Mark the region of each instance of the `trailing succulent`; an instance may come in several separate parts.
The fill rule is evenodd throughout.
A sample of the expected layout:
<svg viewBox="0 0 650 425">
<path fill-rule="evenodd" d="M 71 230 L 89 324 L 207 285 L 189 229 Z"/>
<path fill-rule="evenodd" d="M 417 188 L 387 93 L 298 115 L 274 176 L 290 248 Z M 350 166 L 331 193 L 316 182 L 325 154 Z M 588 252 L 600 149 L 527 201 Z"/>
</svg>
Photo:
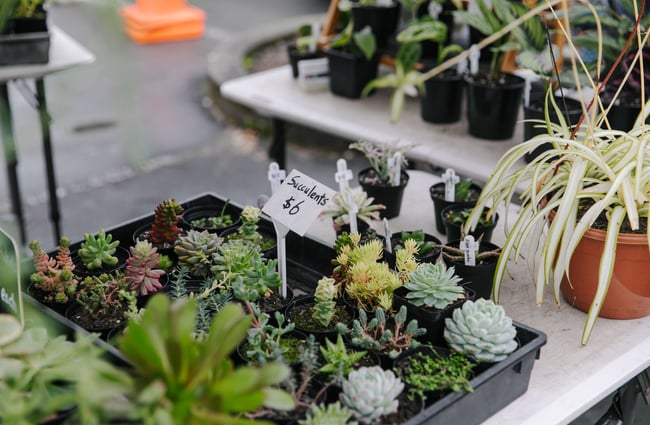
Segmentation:
<svg viewBox="0 0 650 425">
<path fill-rule="evenodd" d="M 30 275 L 30 281 L 41 291 L 46 295 L 44 301 L 48 302 L 67 303 L 75 293 L 78 283 L 77 279 L 73 272 L 75 267 L 70 256 L 70 239 L 66 237 L 62 237 L 59 242 L 59 246 L 56 258 L 50 258 L 42 249 L 38 241 L 34 240 L 28 245 L 32 251 L 35 269 L 36 271 Z"/>
<path fill-rule="evenodd" d="M 130 289 L 138 295 L 145 295 L 153 293 L 162 288 L 160 279 L 166 272 L 159 268 L 159 263 L 160 255 L 155 247 L 148 241 L 138 241 L 135 245 L 130 248 L 131 257 L 126 260 L 127 264 L 125 272 L 125 277 Z"/>
<path fill-rule="evenodd" d="M 379 306 L 375 312 L 375 317 L 369 321 L 366 313 L 363 309 L 359 309 L 359 318 L 354 320 L 352 329 L 348 330 L 344 324 L 337 323 L 337 331 L 342 334 L 350 333 L 352 345 L 366 349 L 375 350 L 387 355 L 392 358 L 395 358 L 403 351 L 410 348 L 417 348 L 421 343 L 414 339 L 427 333 L 426 328 L 419 328 L 417 320 L 413 319 L 407 323 L 407 311 L 406 306 L 402 305 L 399 310 L 392 320 L 392 324 L 387 322 L 386 316 L 383 310 Z"/>
<path fill-rule="evenodd" d="M 192 275 L 199 277 L 204 277 L 208 275 L 212 263 L 211 258 L 223 241 L 217 234 L 211 233 L 206 230 L 202 231 L 190 230 L 186 234 L 179 237 L 177 243 L 174 248 L 174 252 L 178 255 L 178 261 L 179 265 L 188 267 Z"/>
<path fill-rule="evenodd" d="M 451 347 L 458 352 L 474 356 L 478 361 L 493 362 L 501 361 L 517 348 L 516 331 L 511 318 L 506 315 L 504 308 L 490 300 L 480 299 L 465 302 L 462 307 L 455 310 L 452 314 L 452 318 L 445 319 L 444 337 Z"/>
<path fill-rule="evenodd" d="M 396 412 L 399 406 L 398 396 L 404 390 L 404 383 L 390 370 L 384 370 L 377 366 L 363 367 L 350 373 L 348 377 L 343 383 L 340 398 L 341 402 L 353 412 L 353 416 L 362 424 L 368 424 L 375 423 L 382 417 Z"/>
<path fill-rule="evenodd" d="M 256 364 L 263 364 L 270 361 L 282 360 L 286 363 L 291 363 L 292 359 L 284 357 L 290 349 L 282 342 L 287 335 L 295 329 L 295 323 L 290 322 L 285 324 L 286 320 L 283 314 L 276 311 L 274 317 L 276 324 L 269 323 L 270 315 L 264 312 L 260 311 L 256 305 L 251 303 L 249 306 L 252 311 L 253 321 L 251 326 L 247 332 L 246 358 Z"/>
<path fill-rule="evenodd" d="M 454 267 L 447 268 L 443 263 L 424 263 L 419 265 L 416 269 L 409 274 L 409 282 L 403 286 L 408 290 L 406 297 L 410 302 L 419 307 L 427 307 L 441 310 L 453 303 L 457 301 L 465 298 L 465 291 L 463 287 L 458 284 L 463 280 L 460 277 L 456 276 Z"/>
<path fill-rule="evenodd" d="M 119 241 L 112 241 L 112 235 L 105 233 L 104 229 L 101 229 L 96 237 L 89 233 L 84 233 L 84 242 L 82 242 L 78 251 L 79 257 L 88 270 L 93 270 L 101 268 L 105 265 L 110 266 L 115 266 L 118 262 L 118 258 L 113 255 L 120 243 Z"/>
<path fill-rule="evenodd" d="M 336 282 L 333 278 L 324 277 L 318 281 L 314 296 L 315 302 L 312 314 L 313 319 L 323 327 L 327 327 L 330 323 L 335 314 L 336 300 L 338 289 Z"/>
<path fill-rule="evenodd" d="M 182 219 L 183 208 L 173 199 L 168 199 L 157 205 L 154 212 L 154 220 L 149 235 L 152 242 L 158 244 L 168 244 L 173 245 L 181 231 L 177 225 Z"/>
<path fill-rule="evenodd" d="M 79 285 L 79 290 L 76 296 L 78 301 L 84 308 L 88 312 L 97 317 L 104 317 L 125 312 L 134 307 L 136 302 L 135 295 L 129 288 L 129 284 L 126 280 L 126 277 L 120 272 L 116 272 L 115 275 L 107 274 L 95 275 L 86 277 Z"/>
</svg>

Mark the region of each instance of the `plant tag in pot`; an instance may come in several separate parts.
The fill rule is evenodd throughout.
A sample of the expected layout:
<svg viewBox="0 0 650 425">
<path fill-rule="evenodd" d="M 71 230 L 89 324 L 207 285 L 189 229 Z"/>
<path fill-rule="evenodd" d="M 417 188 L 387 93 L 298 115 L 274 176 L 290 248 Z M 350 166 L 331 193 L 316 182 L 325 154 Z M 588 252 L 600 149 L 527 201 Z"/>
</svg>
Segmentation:
<svg viewBox="0 0 650 425">
<path fill-rule="evenodd" d="M 465 264 L 467 266 L 476 266 L 476 253 L 479 248 L 479 243 L 475 240 L 473 236 L 467 235 L 460 243 L 460 249 L 464 252 Z"/>
<path fill-rule="evenodd" d="M 286 171 L 279 168 L 279 164 L 276 162 L 272 162 L 269 164 L 268 179 L 271 185 L 271 194 L 274 194 L 280 186 L 282 182 L 286 177 Z"/>
<path fill-rule="evenodd" d="M 393 186 L 399 186 L 401 178 L 401 171 L 402 155 L 399 151 L 392 156 L 392 157 L 388 158 L 387 163 L 389 171 L 389 179 L 391 183 L 392 181 Z"/>
<path fill-rule="evenodd" d="M 377 6 L 384 7 L 389 7 L 393 6 L 394 2 L 393 0 L 377 0 L 376 3 Z"/>
<path fill-rule="evenodd" d="M 445 172 L 441 177 L 445 185 L 445 201 L 451 202 L 455 202 L 455 186 L 460 180 L 453 169 L 448 168 Z"/>
<path fill-rule="evenodd" d="M 428 14 L 435 20 L 439 20 L 440 13 L 442 12 L 443 8 L 443 7 L 440 3 L 436 3 L 434 0 L 434 2 L 430 2 L 428 8 Z"/>
<path fill-rule="evenodd" d="M 303 59 L 298 62 L 298 85 L 303 91 L 308 92 L 322 91 L 329 88 L 329 66 L 327 58 L 319 58 L 315 59 Z"/>
<path fill-rule="evenodd" d="M 350 233 L 358 233 L 357 215 L 358 211 L 358 206 L 355 201 L 351 193 L 348 192 L 347 196 L 349 221 L 350 223 Z"/>
<path fill-rule="evenodd" d="M 474 75 L 478 74 L 479 70 L 479 62 L 481 54 L 480 50 L 476 44 L 475 44 L 470 47 L 469 59 L 470 65 L 470 75 Z"/>
<path fill-rule="evenodd" d="M 342 192 L 349 188 L 349 181 L 353 179 L 353 175 L 352 170 L 347 169 L 347 163 L 345 159 L 341 158 L 337 160 L 337 171 L 335 175 L 335 180 L 339 185 L 339 191 Z"/>
<path fill-rule="evenodd" d="M 383 218 L 384 233 L 385 235 L 386 250 L 389 254 L 393 252 L 391 239 L 392 235 L 387 218 Z"/>
</svg>

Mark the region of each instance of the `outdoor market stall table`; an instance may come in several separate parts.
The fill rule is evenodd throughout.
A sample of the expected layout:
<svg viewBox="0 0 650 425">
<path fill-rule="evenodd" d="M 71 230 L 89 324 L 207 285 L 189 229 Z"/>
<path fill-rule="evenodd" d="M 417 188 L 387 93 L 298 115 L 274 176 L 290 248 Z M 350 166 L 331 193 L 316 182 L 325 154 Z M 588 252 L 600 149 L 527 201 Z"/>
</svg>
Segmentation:
<svg viewBox="0 0 650 425">
<path fill-rule="evenodd" d="M 527 392 L 485 421 L 482 425 L 552 425 L 567 424 L 641 372 L 650 366 L 650 317 L 632 320 L 614 320 L 599 318 L 588 345 L 580 345 L 581 335 L 586 315 L 562 301 L 561 307 L 556 307 L 550 288 L 546 292 L 546 302 L 541 306 L 535 305 L 535 289 L 527 260 L 521 260 L 510 267 L 511 277 L 506 276 L 500 301 L 510 318 L 547 334 L 547 344 L 542 346 L 540 359 L 535 361 Z M 405 191 L 401 216 L 388 221 L 392 232 L 416 230 L 420 228 L 445 242 L 445 236 L 436 232 L 432 201 L 427 194 L 430 186 L 442 180 L 438 177 L 426 172 L 409 170 L 410 179 Z M 324 216 L 310 228 L 309 235 L 332 245 L 335 237 L 330 218 Z M 504 239 L 505 211 L 501 210 L 499 222 L 491 240 L 501 247 Z M 516 206 L 511 206 L 511 215 L 517 212 Z M 378 232 L 382 234 L 381 227 L 377 226 Z"/>
<path fill-rule="evenodd" d="M 54 225 L 55 244 L 58 244 L 61 235 L 60 224 L 60 213 L 56 191 L 57 185 L 53 158 L 45 89 L 43 78 L 49 74 L 67 69 L 77 65 L 90 63 L 94 61 L 94 56 L 80 44 L 56 26 L 50 28 L 51 35 L 49 63 L 45 64 L 30 65 L 0 66 L 0 124 L 12 206 L 14 212 L 16 216 L 21 243 L 26 244 L 26 235 L 24 217 L 19 183 L 17 173 L 18 159 L 14 137 L 11 104 L 8 91 L 8 84 L 13 80 L 34 80 L 35 86 L 35 106 L 38 110 L 41 128 L 48 190 L 50 219 Z"/>
<path fill-rule="evenodd" d="M 417 146 L 407 154 L 409 158 L 422 160 L 444 168 L 454 168 L 458 174 L 480 181 L 486 181 L 496 163 L 506 150 L 523 140 L 523 125 L 517 124 L 513 139 L 502 141 L 483 140 L 468 135 L 466 120 L 446 125 L 437 125 L 424 122 L 420 117 L 419 99 L 407 99 L 400 121 L 394 124 L 390 123 L 389 104 L 390 90 L 378 90 L 369 97 L 358 100 L 353 100 L 332 95 L 329 91 L 305 92 L 301 91 L 288 65 L 237 78 L 224 82 L 220 88 L 221 94 L 226 98 L 251 108 L 273 120 L 273 141 L 270 154 L 284 169 L 285 165 L 285 122 L 291 122 L 353 140 L 363 139 L 373 143 L 386 143 L 398 140 L 403 143 L 412 143 Z"/>
</svg>

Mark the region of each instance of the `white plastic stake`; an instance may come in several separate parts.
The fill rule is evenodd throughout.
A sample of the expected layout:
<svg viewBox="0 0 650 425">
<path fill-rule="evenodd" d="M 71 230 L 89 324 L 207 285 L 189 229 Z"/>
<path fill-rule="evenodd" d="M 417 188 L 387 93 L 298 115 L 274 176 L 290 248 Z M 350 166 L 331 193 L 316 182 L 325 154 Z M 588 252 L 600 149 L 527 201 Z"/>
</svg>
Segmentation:
<svg viewBox="0 0 650 425">
<path fill-rule="evenodd" d="M 337 160 L 337 171 L 335 175 L 335 179 L 339 186 L 339 191 L 342 193 L 349 188 L 349 182 L 353 177 L 352 171 L 347 168 L 346 160 L 341 158 Z"/>
<path fill-rule="evenodd" d="M 464 75 L 467 71 L 467 59 L 462 59 L 464 60 L 460 60 L 457 65 L 457 74 L 460 75 Z"/>
<path fill-rule="evenodd" d="M 395 186 L 400 186 L 401 172 L 402 155 L 399 151 L 390 158 L 388 158 L 389 179 L 393 184 Z"/>
<path fill-rule="evenodd" d="M 479 70 L 479 61 L 481 54 L 480 50 L 475 43 L 470 48 L 469 58 L 470 64 L 470 75 L 474 75 L 478 74 Z"/>
<path fill-rule="evenodd" d="M 441 13 L 443 9 L 442 5 L 436 2 L 430 2 L 428 8 L 428 13 L 434 20 L 438 20 Z"/>
<path fill-rule="evenodd" d="M 348 211 L 350 226 L 350 233 L 358 233 L 357 218 L 358 207 L 354 199 L 353 194 L 349 191 L 347 191 Z"/>
<path fill-rule="evenodd" d="M 290 229 L 274 219 L 273 224 L 276 232 L 277 240 L 277 250 L 278 268 L 278 272 L 281 277 L 282 284 L 280 288 L 280 294 L 284 300 L 287 295 L 287 284 L 286 261 L 286 236 L 289 230 Z"/>
<path fill-rule="evenodd" d="M 479 243 L 475 241 L 474 237 L 468 234 L 460 243 L 460 248 L 464 253 L 465 261 L 465 265 L 470 266 L 476 266 L 476 253 L 479 248 Z"/>
<path fill-rule="evenodd" d="M 393 5 L 395 1 L 391 0 L 377 0 L 376 3 L 377 6 L 389 7 Z"/>
<path fill-rule="evenodd" d="M 320 33 L 320 23 L 318 22 L 312 22 L 311 27 L 311 37 L 310 42 L 308 48 L 309 52 L 313 52 L 312 53 L 316 51 L 317 43 Z"/>
<path fill-rule="evenodd" d="M 383 222 L 385 239 L 385 248 L 388 253 L 392 253 L 393 251 L 391 239 L 392 235 L 387 218 L 383 218 Z"/>
<path fill-rule="evenodd" d="M 524 106 L 527 107 L 530 105 L 530 95 L 532 87 L 531 79 L 529 78 L 525 78 L 524 95 Z"/>
<path fill-rule="evenodd" d="M 460 180 L 453 169 L 448 168 L 445 172 L 441 177 L 445 185 L 445 200 L 449 202 L 455 202 L 455 186 Z"/>
<path fill-rule="evenodd" d="M 268 175 L 268 179 L 271 185 L 271 194 L 275 193 L 280 186 L 282 182 L 286 177 L 286 171 L 279 168 L 279 164 L 276 162 L 271 162 L 269 165 Z"/>
</svg>

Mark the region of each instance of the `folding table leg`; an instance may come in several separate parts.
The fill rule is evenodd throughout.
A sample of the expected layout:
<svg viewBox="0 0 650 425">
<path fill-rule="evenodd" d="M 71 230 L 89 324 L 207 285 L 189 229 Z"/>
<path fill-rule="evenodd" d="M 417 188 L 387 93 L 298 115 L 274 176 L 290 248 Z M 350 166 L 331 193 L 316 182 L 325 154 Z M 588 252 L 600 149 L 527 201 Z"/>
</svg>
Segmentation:
<svg viewBox="0 0 650 425">
<path fill-rule="evenodd" d="M 61 235 L 61 218 L 57 194 L 57 187 L 52 148 L 50 132 L 50 116 L 48 115 L 44 83 L 42 77 L 35 80 L 36 86 L 36 93 L 38 105 L 38 109 L 41 126 L 44 155 L 48 188 L 49 196 L 50 219 L 54 228 L 55 246 L 58 245 Z"/>
<path fill-rule="evenodd" d="M 17 221 L 20 239 L 22 245 L 26 245 L 26 236 L 24 218 L 17 171 L 18 160 L 14 137 L 11 107 L 8 94 L 8 82 L 0 82 L 0 125 L 2 133 L 2 144 L 3 144 L 12 208 Z"/>
</svg>

